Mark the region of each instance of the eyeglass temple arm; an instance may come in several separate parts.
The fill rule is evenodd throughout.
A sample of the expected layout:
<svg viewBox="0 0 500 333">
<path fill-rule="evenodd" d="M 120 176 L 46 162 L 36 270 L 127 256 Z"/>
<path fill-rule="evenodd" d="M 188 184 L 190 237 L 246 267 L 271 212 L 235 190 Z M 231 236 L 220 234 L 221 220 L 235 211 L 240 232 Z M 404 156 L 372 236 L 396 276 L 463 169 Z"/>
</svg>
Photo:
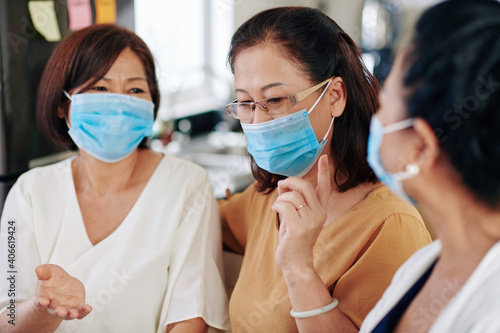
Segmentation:
<svg viewBox="0 0 500 333">
<path fill-rule="evenodd" d="M 315 91 L 324 85 L 331 80 L 333 79 L 331 78 L 328 79 L 308 89 L 295 94 L 296 100 L 294 104 L 295 104 L 301 101 L 307 97 Z"/>
</svg>

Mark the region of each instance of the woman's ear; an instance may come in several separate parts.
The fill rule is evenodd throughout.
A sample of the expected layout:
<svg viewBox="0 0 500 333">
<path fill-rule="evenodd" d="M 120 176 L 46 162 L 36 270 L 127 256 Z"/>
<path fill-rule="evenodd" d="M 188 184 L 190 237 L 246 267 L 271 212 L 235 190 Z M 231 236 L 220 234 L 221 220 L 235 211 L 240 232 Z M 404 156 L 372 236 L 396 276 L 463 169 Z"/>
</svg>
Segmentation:
<svg viewBox="0 0 500 333">
<path fill-rule="evenodd" d="M 420 118 L 416 118 L 414 121 L 413 126 L 415 133 L 416 133 L 418 142 L 417 147 L 418 151 L 416 152 L 414 160 L 421 170 L 430 168 L 434 166 L 439 157 L 440 151 L 438 140 L 434 131 L 428 123 L 424 120 Z"/>
<path fill-rule="evenodd" d="M 62 119 L 66 117 L 66 113 L 67 113 L 65 109 L 61 106 L 59 106 L 57 110 L 58 117 Z"/>
<path fill-rule="evenodd" d="M 332 79 L 332 80 L 328 88 L 328 94 L 330 106 L 330 112 L 332 117 L 338 117 L 342 115 L 346 106 L 347 98 L 347 92 L 342 77 L 336 77 Z"/>
<path fill-rule="evenodd" d="M 67 117 L 68 119 L 69 117 L 69 112 L 71 104 L 71 97 L 70 95 L 72 91 L 71 89 L 69 92 L 64 91 L 64 95 L 66 96 L 61 102 L 57 110 L 58 117 L 62 119 Z"/>
</svg>

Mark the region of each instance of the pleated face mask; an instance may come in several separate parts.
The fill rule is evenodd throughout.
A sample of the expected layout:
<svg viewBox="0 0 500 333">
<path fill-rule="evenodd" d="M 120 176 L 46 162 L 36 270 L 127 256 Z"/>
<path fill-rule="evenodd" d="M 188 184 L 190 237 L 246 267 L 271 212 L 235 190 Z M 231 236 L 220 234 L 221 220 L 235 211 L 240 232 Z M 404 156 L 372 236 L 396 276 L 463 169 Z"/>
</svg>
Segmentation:
<svg viewBox="0 0 500 333">
<path fill-rule="evenodd" d="M 367 161 L 379 180 L 389 187 L 392 192 L 413 204 L 416 204 L 415 200 L 405 193 L 401 181 L 415 177 L 419 172 L 418 166 L 414 164 L 408 164 L 405 171 L 393 173 L 386 171 L 382 163 L 380 156 L 380 147 L 381 147 L 384 135 L 390 133 L 405 129 L 413 125 L 413 119 L 407 119 L 384 127 L 376 115 L 373 115 L 371 121 L 369 137 L 367 147 Z"/>
<path fill-rule="evenodd" d="M 129 156 L 139 145 L 144 138 L 151 136 L 154 119 L 154 104 L 149 101 L 139 98 L 122 94 L 110 93 L 91 93 L 79 94 L 71 96 L 65 91 L 66 96 L 71 100 L 70 118 L 71 124 L 68 133 L 78 147 L 97 159 L 107 163 L 115 163 Z"/>
<path fill-rule="evenodd" d="M 252 156 L 259 167 L 271 173 L 291 177 L 301 177 L 306 174 L 314 165 L 318 159 L 327 141 L 327 138 L 334 122 L 334 118 L 332 118 L 329 129 L 323 138 L 321 142 L 318 142 L 313 128 L 309 119 L 309 115 L 313 110 L 328 89 L 330 81 L 318 99 L 309 111 L 305 109 L 283 117 L 262 123 L 252 124 L 240 123 L 245 134 L 247 141 L 247 147 L 248 151 Z"/>
</svg>

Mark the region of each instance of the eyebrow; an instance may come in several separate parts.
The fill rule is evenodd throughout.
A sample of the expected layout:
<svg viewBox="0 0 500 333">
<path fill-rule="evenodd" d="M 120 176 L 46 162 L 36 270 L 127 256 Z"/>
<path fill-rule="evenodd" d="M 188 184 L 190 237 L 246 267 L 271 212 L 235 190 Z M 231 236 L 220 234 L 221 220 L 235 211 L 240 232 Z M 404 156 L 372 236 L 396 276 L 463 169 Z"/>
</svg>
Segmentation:
<svg viewBox="0 0 500 333">
<path fill-rule="evenodd" d="M 126 81 L 147 81 L 145 77 L 134 77 L 126 79 Z M 108 82 L 113 80 L 114 79 L 104 77 L 104 78 L 101 79 L 105 81 L 107 81 Z"/>
<path fill-rule="evenodd" d="M 262 92 L 272 88 L 274 87 L 281 86 L 288 86 L 287 84 L 280 82 L 276 82 L 274 83 L 273 83 L 266 85 L 260 89 Z M 243 89 L 236 88 L 235 91 L 236 93 L 240 92 L 245 93 L 249 93 Z"/>
</svg>

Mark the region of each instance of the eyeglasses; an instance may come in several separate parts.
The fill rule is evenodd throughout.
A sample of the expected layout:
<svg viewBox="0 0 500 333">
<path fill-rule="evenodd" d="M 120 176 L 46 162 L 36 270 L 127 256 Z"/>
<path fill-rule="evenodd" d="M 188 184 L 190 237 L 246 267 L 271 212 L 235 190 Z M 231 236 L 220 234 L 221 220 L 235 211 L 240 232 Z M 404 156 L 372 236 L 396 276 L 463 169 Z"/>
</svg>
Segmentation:
<svg viewBox="0 0 500 333">
<path fill-rule="evenodd" d="M 292 95 L 287 95 L 272 97 L 253 102 L 239 102 L 236 100 L 226 105 L 226 109 L 230 115 L 236 119 L 238 119 L 243 123 L 252 123 L 255 109 L 257 105 L 271 117 L 276 118 L 286 114 L 290 109 L 292 107 L 300 102 L 333 79 L 330 78 L 310 88 Z"/>
</svg>

